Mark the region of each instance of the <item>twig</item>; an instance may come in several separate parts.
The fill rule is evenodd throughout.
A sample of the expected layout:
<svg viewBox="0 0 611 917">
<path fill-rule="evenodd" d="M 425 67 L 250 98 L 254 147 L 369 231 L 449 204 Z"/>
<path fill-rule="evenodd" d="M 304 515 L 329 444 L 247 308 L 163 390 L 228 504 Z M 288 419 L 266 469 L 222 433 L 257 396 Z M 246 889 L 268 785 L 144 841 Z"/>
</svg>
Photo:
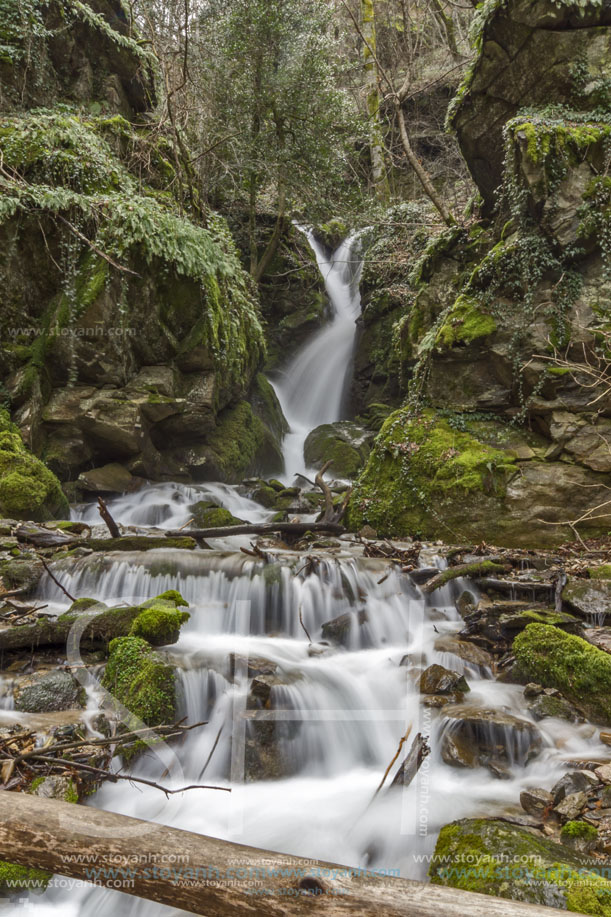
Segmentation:
<svg viewBox="0 0 611 917">
<path fill-rule="evenodd" d="M 400 740 L 399 745 L 395 754 L 387 768 L 381 781 L 374 794 L 372 801 L 375 799 L 382 788 L 387 778 L 389 773 L 399 756 L 403 746 L 411 734 L 412 728 L 411 723 L 405 734 Z"/>
<path fill-rule="evenodd" d="M 302 606 L 300 603 L 299 608 L 299 620 L 302 627 L 307 637 L 310 644 L 312 643 L 311 637 L 304 623 L 303 618 L 302 610 Z"/>
<path fill-rule="evenodd" d="M 55 576 L 50 569 L 48 565 L 44 559 L 40 554 L 37 555 L 46 571 L 51 578 L 58 587 L 66 596 L 73 604 L 76 600 L 64 587 L 61 583 Z"/>
<path fill-rule="evenodd" d="M 99 514 L 108 527 L 111 537 L 116 538 L 121 537 L 121 533 L 108 508 L 101 496 L 98 496 L 98 504 Z"/>
</svg>

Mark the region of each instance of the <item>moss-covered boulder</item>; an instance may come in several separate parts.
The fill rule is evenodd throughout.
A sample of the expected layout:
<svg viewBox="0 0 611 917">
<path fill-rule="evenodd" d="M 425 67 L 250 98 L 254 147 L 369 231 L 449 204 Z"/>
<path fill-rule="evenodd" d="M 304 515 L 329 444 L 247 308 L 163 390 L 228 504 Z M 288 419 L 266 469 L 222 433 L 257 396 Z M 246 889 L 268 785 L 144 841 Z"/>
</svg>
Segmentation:
<svg viewBox="0 0 611 917">
<path fill-rule="evenodd" d="M 17 556 L 0 560 L 0 577 L 5 588 L 9 590 L 19 590 L 25 592 L 30 592 L 36 587 L 44 571 L 41 561 L 34 552 L 22 552 Z"/>
<path fill-rule="evenodd" d="M 263 373 L 257 373 L 250 394 L 250 401 L 254 414 L 260 418 L 276 438 L 280 441 L 290 428 L 284 415 L 275 391 L 268 379 Z"/>
<path fill-rule="evenodd" d="M 67 518 L 69 514 L 68 502 L 55 475 L 37 458 L 30 453 L 25 446 L 16 426 L 11 423 L 5 410 L 3 408 L 0 412 L 0 514 L 9 518 L 45 521 L 55 518 Z"/>
<path fill-rule="evenodd" d="M 318 468 L 328 461 L 332 461 L 329 474 L 342 478 L 354 478 L 363 466 L 368 457 L 373 436 L 370 431 L 358 424 L 348 421 L 341 421 L 331 424 L 324 424 L 311 431 L 304 442 L 304 458 L 308 467 Z"/>
<path fill-rule="evenodd" d="M 170 592 L 144 603 L 130 630 L 130 635 L 140 637 L 148 641 L 152 646 L 161 646 L 177 643 L 181 626 L 191 617 L 188 612 L 180 610 L 179 605 L 188 605 L 178 593 Z"/>
<path fill-rule="evenodd" d="M 602 876 L 594 861 L 588 862 L 563 844 L 558 844 L 537 832 L 502 821 L 479 819 L 465 819 L 446 825 L 440 832 L 429 871 L 432 883 L 519 901 L 604 917 L 611 915 L 611 882 Z"/>
<path fill-rule="evenodd" d="M 240 525 L 242 521 L 233 516 L 230 511 L 211 501 L 199 501 L 189 507 L 191 515 L 192 514 L 194 526 L 198 528 L 207 528 Z"/>
<path fill-rule="evenodd" d="M 146 640 L 136 636 L 118 637 L 110 643 L 110 653 L 102 681 L 103 686 L 136 717 L 150 726 L 174 723 L 176 717 L 176 680 L 174 668 L 166 662 L 154 651 Z"/>
<path fill-rule="evenodd" d="M 605 725 L 611 725 L 611 655 L 597 648 L 578 636 L 567 634 L 557 628 L 542 624 L 531 624 L 514 639 L 513 649 L 516 659 L 515 675 L 524 681 L 537 683 L 547 687 L 556 689 L 591 721 Z"/>
<path fill-rule="evenodd" d="M 278 441 L 260 418 L 256 415 L 248 402 L 241 401 L 219 414 L 215 429 L 208 435 L 206 445 L 200 450 L 203 460 L 199 476 L 201 479 L 226 481 L 235 483 L 252 474 L 272 473 L 282 471 L 284 465 L 282 452 Z"/>
<path fill-rule="evenodd" d="M 489 527 L 490 522 L 499 512 L 509 479 L 516 473 L 515 460 L 510 454 L 483 443 L 470 434 L 453 428 L 446 420 L 430 411 L 415 415 L 402 408 L 389 416 L 376 439 L 370 458 L 355 487 L 348 507 L 347 520 L 350 527 L 356 530 L 369 523 L 380 535 L 421 535 L 425 537 L 447 537 L 460 533 L 480 540 Z"/>
</svg>

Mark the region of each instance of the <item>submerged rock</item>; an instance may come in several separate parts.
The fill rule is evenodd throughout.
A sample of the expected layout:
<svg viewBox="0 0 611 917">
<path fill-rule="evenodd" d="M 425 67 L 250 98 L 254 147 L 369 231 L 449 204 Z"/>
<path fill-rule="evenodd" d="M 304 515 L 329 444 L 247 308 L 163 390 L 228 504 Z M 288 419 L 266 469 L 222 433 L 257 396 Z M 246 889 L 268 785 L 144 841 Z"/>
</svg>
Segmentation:
<svg viewBox="0 0 611 917">
<path fill-rule="evenodd" d="M 359 628 L 368 621 L 367 611 L 363 609 L 357 613 L 347 612 L 330 621 L 323 623 L 321 630 L 322 639 L 344 646 L 349 646 L 352 634 Z"/>
<path fill-rule="evenodd" d="M 464 676 L 459 673 L 451 671 L 438 664 L 433 664 L 426 669 L 420 677 L 418 685 L 420 693 L 428 695 L 462 694 L 470 690 L 469 686 Z"/>
<path fill-rule="evenodd" d="M 601 579 L 588 579 L 569 577 L 568 581 L 563 590 L 562 595 L 563 600 L 585 618 L 590 620 L 597 619 L 599 624 L 604 624 L 607 616 L 611 614 L 611 582 Z"/>
<path fill-rule="evenodd" d="M 441 752 L 443 760 L 451 766 L 473 768 L 487 765 L 497 777 L 496 768 L 514 765 L 523 766 L 541 751 L 542 739 L 536 726 L 530 722 L 499 710 L 465 705 L 457 705 L 444 708 L 444 723 L 441 738 Z"/>
</svg>

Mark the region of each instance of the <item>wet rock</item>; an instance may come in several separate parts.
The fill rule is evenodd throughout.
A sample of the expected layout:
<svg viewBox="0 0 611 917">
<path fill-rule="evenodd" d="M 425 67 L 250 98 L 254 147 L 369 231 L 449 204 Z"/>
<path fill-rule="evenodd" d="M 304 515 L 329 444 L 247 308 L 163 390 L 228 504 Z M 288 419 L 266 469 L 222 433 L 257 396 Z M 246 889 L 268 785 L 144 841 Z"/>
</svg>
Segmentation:
<svg viewBox="0 0 611 917">
<path fill-rule="evenodd" d="M 443 760 L 451 766 L 474 768 L 491 764 L 504 766 L 523 765 L 539 754 L 542 744 L 540 733 L 532 723 L 499 710 L 462 705 L 444 708 L 444 727 L 441 739 L 441 752 Z"/>
<path fill-rule="evenodd" d="M 503 652 L 509 650 L 516 635 L 526 628 L 528 624 L 536 623 L 547 624 L 572 633 L 581 633 L 582 621 L 573 615 L 530 603 L 519 601 L 494 601 L 484 598 L 479 603 L 476 609 L 465 616 L 465 628 L 460 634 L 480 644 L 493 648 L 495 652 Z"/>
<path fill-rule="evenodd" d="M 31 592 L 37 585 L 42 576 L 44 569 L 40 560 L 35 554 L 29 554 L 24 552 L 19 557 L 0 561 L 0 576 L 7 591 L 19 590 L 25 593 Z"/>
<path fill-rule="evenodd" d="M 534 718 L 538 721 L 549 717 L 553 717 L 573 722 L 583 721 L 583 718 L 573 705 L 561 696 L 551 696 L 545 693 L 539 695 L 529 706 L 529 710 Z"/>
<path fill-rule="evenodd" d="M 374 434 L 362 426 L 350 421 L 341 421 L 331 424 L 324 424 L 311 431 L 304 443 L 304 457 L 308 467 L 318 467 L 329 461 L 333 462 L 329 472 L 333 475 L 342 478 L 353 478 L 364 464 L 369 454 Z"/>
<path fill-rule="evenodd" d="M 579 791 L 565 796 L 563 800 L 554 807 L 554 811 L 562 818 L 567 821 L 576 819 L 583 811 L 587 803 L 587 796 L 585 792 Z"/>
<path fill-rule="evenodd" d="M 493 664 L 493 658 L 491 654 L 473 643 L 461 639 L 454 635 L 445 635 L 435 640 L 435 651 L 449 653 L 459 657 L 469 664 L 476 666 L 483 670 L 491 669 Z"/>
<path fill-rule="evenodd" d="M 278 669 L 277 664 L 261 657 L 242 656 L 241 654 L 233 653 L 229 653 L 229 678 L 234 679 L 237 668 L 241 671 L 246 670 L 248 678 L 254 678 L 258 676 L 266 676 L 275 675 Z"/>
<path fill-rule="evenodd" d="M 552 788 L 551 792 L 556 805 L 562 802 L 567 796 L 576 794 L 582 792 L 588 792 L 597 781 L 595 776 L 591 772 L 580 770 L 567 772 Z"/>
<path fill-rule="evenodd" d="M 576 820 L 565 823 L 561 830 L 560 837 L 562 844 L 582 855 L 590 854 L 597 842 L 598 838 L 598 831 L 596 827 L 584 821 L 578 821 Z"/>
<path fill-rule="evenodd" d="M 63 775 L 52 775 L 42 778 L 36 778 L 32 783 L 29 792 L 34 795 L 44 798 L 52 798 L 75 803 L 79 801 L 79 795 L 77 787 L 75 783 L 70 777 Z"/>
<path fill-rule="evenodd" d="M 471 613 L 475 610 L 476 600 L 473 594 L 469 591 L 465 590 L 456 601 L 456 608 L 463 619 L 467 614 Z"/>
<path fill-rule="evenodd" d="M 539 685 L 535 683 L 530 683 L 525 686 L 523 694 L 526 699 L 530 699 L 535 698 L 543 694 L 544 690 L 543 686 Z"/>
<path fill-rule="evenodd" d="M 210 501 L 199 501 L 188 508 L 194 520 L 194 526 L 198 528 L 209 528 L 231 526 L 243 524 L 243 521 L 233 516 L 231 512 Z"/>
<path fill-rule="evenodd" d="M 611 654 L 611 626 L 606 626 L 604 627 L 589 627 L 584 629 L 583 637 L 594 646 L 607 653 Z"/>
<path fill-rule="evenodd" d="M 570 607 L 587 619 L 596 619 L 600 624 L 604 624 L 605 619 L 611 608 L 611 582 L 604 580 L 595 580 L 570 577 L 563 590 L 562 598 Z"/>
<path fill-rule="evenodd" d="M 554 796 L 548 791 L 541 788 L 530 788 L 521 792 L 520 797 L 520 803 L 525 812 L 533 816 L 539 816 L 543 815 L 545 811 L 551 809 L 554 803 Z"/>
<path fill-rule="evenodd" d="M 75 708 L 84 708 L 86 701 L 86 691 L 69 672 L 61 671 L 54 671 L 42 675 L 34 676 L 24 684 L 19 685 L 15 694 L 15 708 L 20 711 L 32 713 L 42 713 L 67 710 Z"/>
<path fill-rule="evenodd" d="M 336 644 L 344 646 L 349 646 L 352 633 L 354 628 L 359 627 L 368 622 L 367 611 L 363 609 L 356 613 L 352 612 L 347 612 L 330 621 L 326 622 L 322 625 L 321 632 L 322 638 Z"/>
<path fill-rule="evenodd" d="M 449 670 L 438 664 L 433 664 L 426 669 L 421 675 L 418 686 L 421 694 L 432 695 L 462 694 L 470 690 L 469 686 L 464 676 L 459 673 Z"/>
<path fill-rule="evenodd" d="M 596 768 L 595 773 L 602 783 L 607 785 L 611 785 L 611 763 L 609 763 Z"/>
<path fill-rule="evenodd" d="M 147 482 L 143 478 L 134 477 L 124 466 L 117 463 L 111 463 L 101 467 L 83 472 L 78 476 L 77 485 L 80 490 L 98 494 L 110 493 L 115 494 L 131 493 L 137 491 Z"/>
</svg>

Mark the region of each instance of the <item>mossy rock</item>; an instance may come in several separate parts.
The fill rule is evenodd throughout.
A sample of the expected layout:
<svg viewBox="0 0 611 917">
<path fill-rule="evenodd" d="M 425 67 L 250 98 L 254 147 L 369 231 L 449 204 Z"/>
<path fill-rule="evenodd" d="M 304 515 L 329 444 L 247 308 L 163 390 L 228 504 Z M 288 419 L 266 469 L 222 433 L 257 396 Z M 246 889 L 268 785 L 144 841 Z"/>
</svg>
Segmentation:
<svg viewBox="0 0 611 917">
<path fill-rule="evenodd" d="M 244 523 L 232 515 L 230 511 L 212 502 L 206 501 L 199 501 L 189 507 L 194 523 L 197 528 L 209 528 L 240 525 Z"/>
<path fill-rule="evenodd" d="M 485 536 L 486 528 L 500 512 L 508 481 L 516 472 L 515 459 L 503 451 L 483 443 L 470 434 L 453 428 L 447 420 L 428 409 L 417 416 L 403 408 L 389 415 L 378 435 L 366 466 L 357 481 L 349 504 L 346 520 L 351 530 L 359 530 L 366 524 L 370 525 L 382 536 L 405 536 L 440 537 L 458 533 L 475 536 L 478 541 Z"/>
<path fill-rule="evenodd" d="M 0 409 L 0 514 L 19 520 L 46 521 L 56 518 L 67 518 L 69 514 L 69 506 L 58 479 L 42 462 L 27 450 L 16 427 L 10 422 L 7 412 Z"/>
<path fill-rule="evenodd" d="M 349 421 L 341 421 L 336 423 L 318 426 L 310 432 L 304 443 L 304 457 L 308 467 L 318 468 L 328 461 L 333 461 L 329 472 L 336 477 L 353 479 L 363 466 L 369 455 L 372 438 L 372 434 L 365 428 Z"/>
<path fill-rule="evenodd" d="M 257 373 L 251 392 L 250 402 L 254 413 L 269 429 L 276 438 L 280 441 L 289 429 L 289 425 L 283 413 L 274 388 L 263 373 Z"/>
<path fill-rule="evenodd" d="M 532 831 L 506 822 L 482 819 L 465 819 L 446 825 L 440 832 L 429 871 L 432 883 L 503 898 L 603 917 L 611 917 L 611 882 L 601 876 L 593 860 L 591 873 L 582 858 L 568 848 Z"/>
<path fill-rule="evenodd" d="M 542 624 L 531 624 L 514 640 L 513 649 L 516 659 L 515 676 L 526 682 L 535 682 L 549 688 L 555 688 L 591 721 L 603 725 L 611 725 L 611 655 L 595 647 L 580 637 L 565 633 L 557 628 Z"/>
<path fill-rule="evenodd" d="M 41 561 L 36 555 L 25 552 L 12 559 L 0 561 L 0 576 L 5 587 L 10 590 L 17 589 L 27 592 L 32 591 L 37 585 L 44 571 Z"/>
<path fill-rule="evenodd" d="M 147 641 L 137 636 L 118 637 L 111 642 L 109 658 L 101 684 L 137 718 L 152 727 L 176 722 L 176 678 L 174 668 L 162 659 L 151 647 Z"/>
<path fill-rule="evenodd" d="M 131 627 L 130 635 L 143 638 L 155 647 L 177 643 L 179 637 L 182 624 L 189 620 L 190 616 L 188 612 L 179 610 L 172 600 L 165 600 L 159 597 L 144 606 Z M 185 604 L 183 599 L 180 603 Z"/>
<path fill-rule="evenodd" d="M 196 547 L 196 541 L 189 536 L 161 537 L 130 535 L 117 538 L 89 539 L 83 544 L 94 551 L 102 552 L 109 551 L 132 551 L 136 552 L 160 549 L 170 549 L 191 550 Z"/>
<path fill-rule="evenodd" d="M 474 298 L 461 294 L 457 299 L 438 330 L 435 339 L 435 347 L 439 350 L 447 349 L 457 345 L 467 345 L 478 339 L 489 336 L 496 330 L 497 324 L 493 316 L 483 311 L 480 304 Z"/>
<path fill-rule="evenodd" d="M 240 401 L 235 405 L 226 409 L 218 416 L 216 428 L 208 435 L 205 448 L 207 462 L 205 467 L 206 477 L 210 480 L 219 480 L 236 483 L 251 474 L 262 474 L 283 471 L 283 456 L 279 443 L 271 431 L 255 413 L 248 402 Z"/>
</svg>

